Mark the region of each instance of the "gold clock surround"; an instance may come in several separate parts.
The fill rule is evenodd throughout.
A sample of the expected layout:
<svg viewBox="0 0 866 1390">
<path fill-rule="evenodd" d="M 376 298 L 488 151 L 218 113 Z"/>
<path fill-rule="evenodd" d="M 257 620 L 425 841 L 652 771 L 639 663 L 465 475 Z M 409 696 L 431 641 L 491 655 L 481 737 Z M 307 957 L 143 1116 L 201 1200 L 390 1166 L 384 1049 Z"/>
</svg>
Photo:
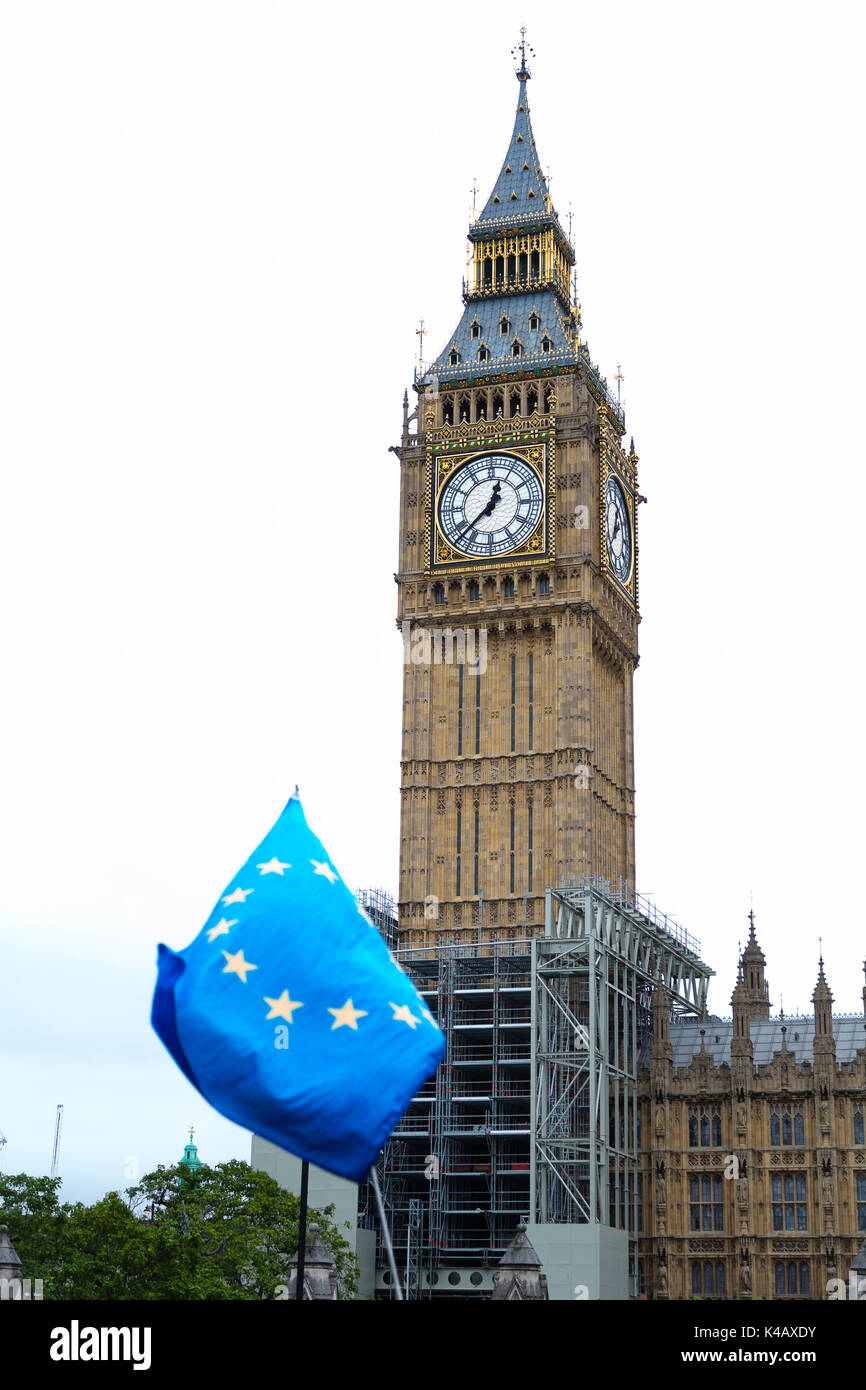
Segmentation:
<svg viewBox="0 0 866 1390">
<path fill-rule="evenodd" d="M 638 550 L 636 473 L 637 455 L 625 455 L 606 412 L 602 408 L 599 412 L 600 422 L 599 475 L 599 500 L 601 541 L 600 558 L 602 573 L 616 585 L 618 591 L 625 594 L 636 610 L 638 606 Z M 629 575 L 625 583 L 619 579 L 611 563 L 605 539 L 606 533 L 606 493 L 608 479 L 611 475 L 619 485 L 627 506 L 632 542 L 632 555 Z"/>
<path fill-rule="evenodd" d="M 555 558 L 556 528 L 555 441 L 552 418 L 539 416 L 539 427 L 515 427 L 516 422 L 495 421 L 489 429 L 477 426 L 470 430 L 445 426 L 428 434 L 426 457 L 425 508 L 425 569 L 428 574 L 473 573 L 513 568 L 515 564 L 551 564 Z M 529 537 L 515 549 L 495 559 L 468 556 L 453 548 L 439 528 L 438 505 L 442 490 L 456 469 L 473 459 L 498 452 L 518 458 L 538 476 L 542 491 L 542 512 L 538 523 Z"/>
</svg>

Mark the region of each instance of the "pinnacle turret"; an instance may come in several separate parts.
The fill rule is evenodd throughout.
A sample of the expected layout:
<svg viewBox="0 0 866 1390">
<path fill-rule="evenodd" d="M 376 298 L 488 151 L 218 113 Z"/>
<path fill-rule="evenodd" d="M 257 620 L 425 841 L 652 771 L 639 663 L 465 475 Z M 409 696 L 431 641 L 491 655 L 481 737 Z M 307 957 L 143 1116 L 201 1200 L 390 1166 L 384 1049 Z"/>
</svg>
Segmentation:
<svg viewBox="0 0 866 1390">
<path fill-rule="evenodd" d="M 755 928 L 755 914 L 750 910 L 749 917 L 750 926 L 748 939 L 739 961 L 737 981 L 732 1000 L 736 1018 L 738 1009 L 744 1018 L 769 1018 L 770 1011 L 769 990 L 764 974 L 766 959 L 757 939 Z"/>
<path fill-rule="evenodd" d="M 835 1053 L 835 1043 L 833 1031 L 832 1006 L 833 998 L 824 973 L 823 954 L 819 958 L 818 977 L 812 998 L 814 1010 L 815 1026 L 813 1045 L 813 1053 Z"/>
</svg>

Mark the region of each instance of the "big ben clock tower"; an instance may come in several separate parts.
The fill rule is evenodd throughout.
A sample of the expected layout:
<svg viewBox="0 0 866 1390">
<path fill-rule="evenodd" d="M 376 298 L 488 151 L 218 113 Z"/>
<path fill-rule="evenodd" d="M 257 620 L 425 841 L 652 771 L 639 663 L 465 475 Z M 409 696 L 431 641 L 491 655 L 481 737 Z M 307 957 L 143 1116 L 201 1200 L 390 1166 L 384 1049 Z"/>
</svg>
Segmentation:
<svg viewBox="0 0 866 1390">
<path fill-rule="evenodd" d="M 597 875 L 617 889 L 634 886 L 633 674 L 638 660 L 637 455 L 622 445 L 626 422 L 584 344 L 573 276 L 574 250 L 552 204 L 530 124 L 526 57 L 521 48 L 516 118 L 505 160 L 490 196 L 469 230 L 472 258 L 461 320 L 440 355 L 417 377 L 417 431 L 413 435 L 407 402 L 399 456 L 401 478 L 398 621 L 404 640 L 404 677 L 399 925 L 404 945 L 435 947 L 443 938 L 524 937 L 542 926 L 545 887 Z"/>
</svg>

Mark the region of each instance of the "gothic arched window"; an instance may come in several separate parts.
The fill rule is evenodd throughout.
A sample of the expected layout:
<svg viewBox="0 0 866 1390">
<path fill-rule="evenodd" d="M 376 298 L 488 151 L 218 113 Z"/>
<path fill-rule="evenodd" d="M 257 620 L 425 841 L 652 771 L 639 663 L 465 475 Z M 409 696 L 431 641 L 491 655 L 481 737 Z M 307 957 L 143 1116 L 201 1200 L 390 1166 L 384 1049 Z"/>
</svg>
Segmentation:
<svg viewBox="0 0 866 1390">
<path fill-rule="evenodd" d="M 689 1106 L 689 1143 L 691 1147 L 720 1147 L 722 1142 L 721 1135 L 721 1120 L 720 1107 L 716 1105 Z"/>
</svg>

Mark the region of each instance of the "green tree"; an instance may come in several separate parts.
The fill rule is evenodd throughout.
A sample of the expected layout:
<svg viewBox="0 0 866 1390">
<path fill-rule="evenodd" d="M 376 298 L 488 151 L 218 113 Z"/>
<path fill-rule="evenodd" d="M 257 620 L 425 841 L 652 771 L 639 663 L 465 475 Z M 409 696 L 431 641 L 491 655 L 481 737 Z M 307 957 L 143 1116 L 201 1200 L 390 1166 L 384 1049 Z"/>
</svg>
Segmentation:
<svg viewBox="0 0 866 1390">
<path fill-rule="evenodd" d="M 277 1287 L 287 1282 L 298 1239 L 299 1200 L 267 1175 L 236 1159 L 212 1168 L 202 1165 L 193 1175 L 182 1165 L 155 1170 L 121 1196 L 112 1192 L 91 1206 L 58 1204 L 59 1181 L 24 1176 L 0 1177 L 0 1220 L 8 1226 L 26 1277 L 43 1278 L 45 1298 L 258 1300 L 273 1298 Z M 350 1247 L 331 1220 L 332 1208 L 311 1215 L 334 1256 L 342 1297 L 351 1297 L 357 1288 L 358 1266 Z"/>
</svg>

